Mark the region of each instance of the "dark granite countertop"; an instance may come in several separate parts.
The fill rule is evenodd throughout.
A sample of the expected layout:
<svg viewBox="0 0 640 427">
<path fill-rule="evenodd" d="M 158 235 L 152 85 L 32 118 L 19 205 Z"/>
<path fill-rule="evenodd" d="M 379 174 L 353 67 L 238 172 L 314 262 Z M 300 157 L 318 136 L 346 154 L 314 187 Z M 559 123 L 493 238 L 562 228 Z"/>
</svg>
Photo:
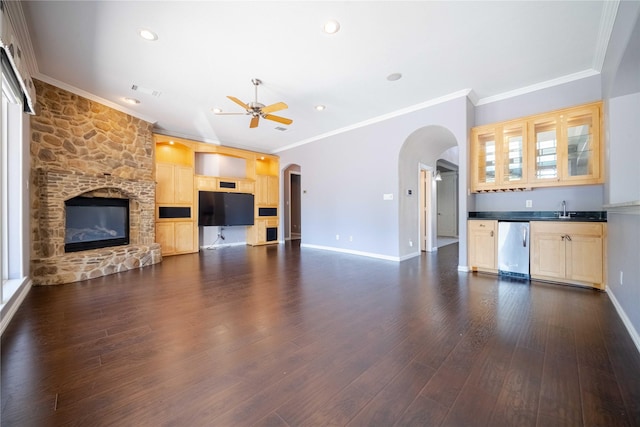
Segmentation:
<svg viewBox="0 0 640 427">
<path fill-rule="evenodd" d="M 485 219 L 505 221 L 558 221 L 581 222 L 607 222 L 607 211 L 571 211 L 567 212 L 571 217 L 567 219 L 559 218 L 562 212 L 554 211 L 485 211 L 481 212 L 468 212 L 468 220 L 476 220 Z"/>
</svg>

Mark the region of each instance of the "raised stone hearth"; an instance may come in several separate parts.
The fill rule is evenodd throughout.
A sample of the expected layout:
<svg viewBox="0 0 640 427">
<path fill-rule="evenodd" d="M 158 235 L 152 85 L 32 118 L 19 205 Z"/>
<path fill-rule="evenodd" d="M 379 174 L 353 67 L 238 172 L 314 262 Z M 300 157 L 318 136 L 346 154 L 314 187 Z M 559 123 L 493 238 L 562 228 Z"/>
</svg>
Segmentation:
<svg viewBox="0 0 640 427">
<path fill-rule="evenodd" d="M 151 181 L 128 180 L 110 176 L 97 176 L 59 171 L 45 171 L 40 169 L 35 171 L 38 192 L 37 199 L 41 214 L 38 221 L 39 226 L 34 234 L 34 247 L 38 250 L 40 257 L 32 259 L 32 275 L 35 284 L 44 285 L 67 283 L 88 279 L 157 263 L 162 259 L 159 245 L 154 242 L 153 223 L 155 183 Z M 80 195 L 90 197 L 111 197 L 128 199 L 130 207 L 130 245 L 70 253 L 65 253 L 64 245 L 65 217 L 65 201 Z"/>
<path fill-rule="evenodd" d="M 31 257 L 31 274 L 34 285 L 45 285 L 69 283 L 154 264 L 162 260 L 160 247 L 155 241 L 154 211 L 155 207 L 155 184 L 153 172 L 154 145 L 151 124 L 51 85 L 36 80 L 37 98 L 36 115 L 31 117 L 31 228 L 32 232 Z M 78 196 L 129 199 L 130 245 L 65 253 L 65 201 Z"/>
</svg>

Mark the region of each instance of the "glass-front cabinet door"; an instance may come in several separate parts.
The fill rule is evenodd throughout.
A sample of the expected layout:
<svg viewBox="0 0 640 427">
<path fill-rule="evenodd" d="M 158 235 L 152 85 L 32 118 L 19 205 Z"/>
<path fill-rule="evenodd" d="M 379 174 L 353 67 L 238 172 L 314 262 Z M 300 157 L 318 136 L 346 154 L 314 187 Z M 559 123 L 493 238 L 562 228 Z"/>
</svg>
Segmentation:
<svg viewBox="0 0 640 427">
<path fill-rule="evenodd" d="M 598 107 L 593 107 L 581 108 L 572 110 L 562 115 L 562 123 L 563 139 L 567 142 L 563 147 L 563 179 L 569 181 L 599 178 L 600 174 L 598 158 L 599 149 L 599 138 L 594 138 L 594 135 L 600 135 Z"/>
<path fill-rule="evenodd" d="M 529 179 L 530 182 L 551 182 L 558 181 L 560 176 L 558 156 L 559 149 L 558 144 L 559 122 L 556 116 L 547 116 L 537 118 L 530 123 L 530 156 L 531 162 L 530 166 L 531 172 Z"/>
<path fill-rule="evenodd" d="M 497 155 L 496 132 L 494 127 L 488 128 L 479 128 L 475 129 L 472 137 L 473 143 L 472 171 L 475 185 L 474 190 L 485 190 L 495 187 L 496 181 L 496 169 Z"/>
<path fill-rule="evenodd" d="M 526 167 L 526 153 L 525 146 L 526 126 L 525 122 L 516 122 L 514 123 L 506 123 L 502 128 L 502 143 L 500 160 L 501 160 L 501 173 L 499 177 L 503 187 L 512 187 L 521 185 L 527 182 Z"/>
</svg>

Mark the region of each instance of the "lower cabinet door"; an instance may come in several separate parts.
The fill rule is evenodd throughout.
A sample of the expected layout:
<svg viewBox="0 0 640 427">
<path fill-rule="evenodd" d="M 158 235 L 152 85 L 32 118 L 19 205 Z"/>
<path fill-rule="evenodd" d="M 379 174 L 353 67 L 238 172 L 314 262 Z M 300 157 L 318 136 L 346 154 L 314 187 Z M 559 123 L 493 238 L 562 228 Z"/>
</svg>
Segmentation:
<svg viewBox="0 0 640 427">
<path fill-rule="evenodd" d="M 194 242 L 194 222 L 175 222 L 175 253 L 186 253 L 193 252 Z"/>
<path fill-rule="evenodd" d="M 603 246 L 602 237 L 574 235 L 571 236 L 571 241 L 567 243 L 567 264 L 566 273 L 568 279 L 578 281 L 592 283 L 600 288 L 603 281 Z"/>
<path fill-rule="evenodd" d="M 531 247 L 530 274 L 537 275 L 561 279 L 565 278 L 565 241 L 562 236 L 556 233 L 550 233 L 538 232 L 532 224 L 531 239 Z"/>
<path fill-rule="evenodd" d="M 169 255 L 195 252 L 194 247 L 194 222 L 190 221 L 185 221 L 183 222 L 172 222 L 156 223 L 156 241 L 161 245 L 162 255 Z"/>
<path fill-rule="evenodd" d="M 172 254 L 175 253 L 175 243 L 174 245 L 175 237 L 175 229 L 173 223 L 156 223 L 156 241 L 160 244 L 162 253 L 164 255 Z"/>
</svg>

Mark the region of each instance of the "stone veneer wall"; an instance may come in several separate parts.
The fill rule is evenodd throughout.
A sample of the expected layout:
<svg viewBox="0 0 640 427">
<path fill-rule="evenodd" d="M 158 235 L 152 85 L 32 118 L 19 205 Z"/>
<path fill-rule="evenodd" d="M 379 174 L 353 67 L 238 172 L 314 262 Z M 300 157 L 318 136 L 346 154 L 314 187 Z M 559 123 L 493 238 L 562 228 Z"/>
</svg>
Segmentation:
<svg viewBox="0 0 640 427">
<path fill-rule="evenodd" d="M 154 207 L 155 199 L 155 183 L 153 179 L 154 157 L 154 145 L 151 124 L 51 85 L 36 80 L 37 99 L 36 115 L 31 117 L 31 224 L 32 234 L 31 257 L 31 273 L 34 284 L 44 285 L 68 283 L 153 264 L 162 261 L 160 247 L 155 241 Z M 79 195 L 130 199 L 130 245 L 70 253 L 64 253 L 65 212 L 64 201 Z"/>
</svg>

